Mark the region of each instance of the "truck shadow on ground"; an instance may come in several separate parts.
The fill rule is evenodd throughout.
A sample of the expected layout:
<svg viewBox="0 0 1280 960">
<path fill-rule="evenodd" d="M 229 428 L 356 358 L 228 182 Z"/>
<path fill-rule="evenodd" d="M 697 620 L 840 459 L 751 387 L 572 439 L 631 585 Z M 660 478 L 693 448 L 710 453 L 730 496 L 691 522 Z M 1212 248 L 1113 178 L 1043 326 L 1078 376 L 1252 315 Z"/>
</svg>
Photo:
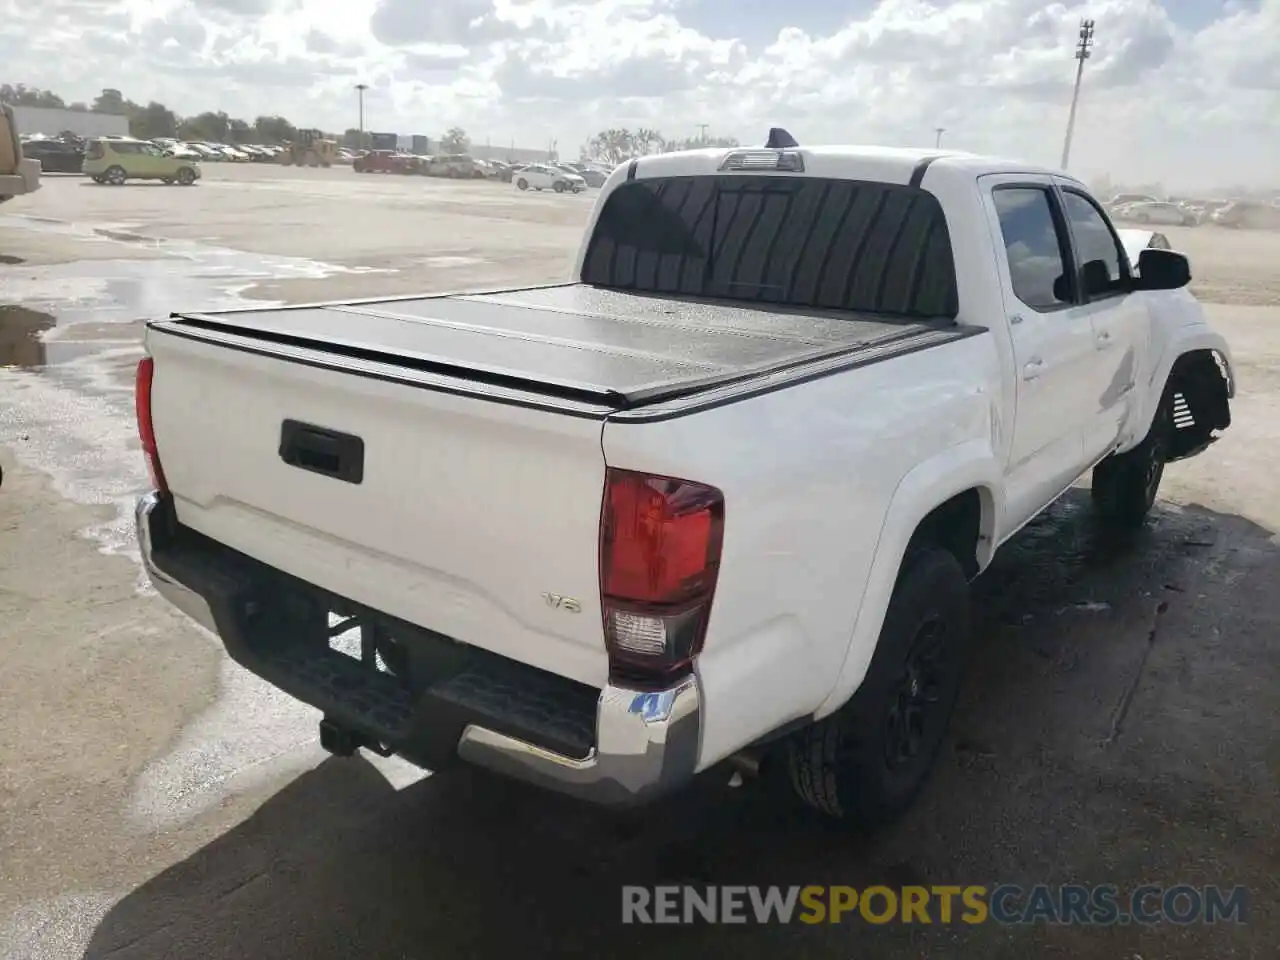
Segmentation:
<svg viewBox="0 0 1280 960">
<path fill-rule="evenodd" d="M 124 897 L 98 925 L 86 957 L 389 958 L 536 956 L 642 956 L 658 948 L 671 957 L 755 956 L 947 956 L 972 949 L 985 958 L 1036 956 L 1051 936 L 1074 957 L 1127 956 L 1154 934 L 1149 931 L 1092 931 L 900 925 L 639 927 L 620 924 L 622 884 L 961 884 L 1005 882 L 1142 882 L 1179 863 L 1196 862 L 1207 833 L 1242 828 L 1232 807 L 1249 793 L 1241 784 L 1182 781 L 1147 758 L 1165 723 L 1134 691 L 1152 684 L 1149 661 L 1160 619 L 1231 604 L 1209 584 L 1230 581 L 1229 593 L 1275 582 L 1280 560 L 1269 532 L 1246 521 L 1196 508 L 1159 508 L 1146 531 L 1128 538 L 1100 534 L 1089 515 L 1088 494 L 1074 491 L 1016 539 L 976 585 L 979 644 L 948 743 L 926 791 L 902 822 L 869 838 L 818 821 L 792 806 L 770 782 L 729 789 L 727 772 L 715 771 L 682 795 L 626 820 L 466 768 L 446 772 L 398 792 L 363 760 L 328 760 L 290 784 L 237 827 Z M 1270 704 L 1241 692 L 1240 710 L 1275 709 L 1276 657 L 1257 663 L 1258 649 L 1243 621 L 1225 670 L 1270 670 Z M 1221 751 L 1222 729 L 1206 731 L 1200 743 L 1176 725 L 1165 730 L 1195 762 Z M 1266 860 L 1241 857 L 1232 882 L 1265 884 Z M 1219 716 L 1243 749 L 1267 749 L 1231 715 Z M 1280 812 L 1275 798 L 1258 801 L 1263 824 Z M 1141 747 L 1128 742 L 1131 723 L 1148 739 Z M 1180 927 L 1177 956 L 1192 945 Z"/>
</svg>

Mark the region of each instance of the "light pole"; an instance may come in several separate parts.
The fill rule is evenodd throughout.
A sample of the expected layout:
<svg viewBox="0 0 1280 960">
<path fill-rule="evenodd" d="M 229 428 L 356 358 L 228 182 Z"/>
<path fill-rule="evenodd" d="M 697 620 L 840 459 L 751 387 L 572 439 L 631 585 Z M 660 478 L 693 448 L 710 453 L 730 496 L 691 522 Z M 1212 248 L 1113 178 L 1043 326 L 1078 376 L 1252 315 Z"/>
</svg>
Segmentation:
<svg viewBox="0 0 1280 960">
<path fill-rule="evenodd" d="M 1072 99 L 1069 114 L 1060 166 L 1064 171 L 1067 167 L 1077 111 L 1078 100 L 1081 85 L 1084 62 L 1090 55 L 1090 49 L 1093 43 L 1094 20 L 1081 20 L 1075 55 L 1078 63 Z"/>
<path fill-rule="evenodd" d="M 354 86 L 358 93 L 359 112 L 358 139 L 358 149 L 364 149 L 364 93 L 368 89 L 368 85 L 364 83 L 360 83 Z"/>
<path fill-rule="evenodd" d="M 942 136 L 946 129 L 943 127 L 934 128 L 936 133 L 935 144 L 935 148 L 940 148 Z"/>
</svg>

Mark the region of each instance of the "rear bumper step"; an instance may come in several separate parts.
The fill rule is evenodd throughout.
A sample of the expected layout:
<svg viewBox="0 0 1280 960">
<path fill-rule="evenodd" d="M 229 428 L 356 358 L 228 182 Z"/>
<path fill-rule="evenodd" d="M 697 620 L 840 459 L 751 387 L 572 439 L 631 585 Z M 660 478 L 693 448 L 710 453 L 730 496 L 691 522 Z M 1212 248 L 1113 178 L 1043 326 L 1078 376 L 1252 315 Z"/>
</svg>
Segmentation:
<svg viewBox="0 0 1280 960">
<path fill-rule="evenodd" d="M 326 593 L 179 525 L 169 499 L 153 493 L 139 500 L 136 511 L 137 534 L 144 566 L 158 593 L 193 620 L 219 636 L 233 660 L 274 685 L 325 713 L 321 738 L 332 753 L 349 754 L 362 745 L 381 753 L 395 753 L 428 769 L 438 769 L 456 758 L 598 804 L 626 806 L 644 802 L 688 782 L 696 769 L 700 727 L 700 697 L 696 678 L 691 677 L 664 691 L 638 691 L 610 685 L 601 691 L 401 622 Z M 331 648 L 329 616 L 335 609 L 361 622 L 360 658 Z"/>
</svg>

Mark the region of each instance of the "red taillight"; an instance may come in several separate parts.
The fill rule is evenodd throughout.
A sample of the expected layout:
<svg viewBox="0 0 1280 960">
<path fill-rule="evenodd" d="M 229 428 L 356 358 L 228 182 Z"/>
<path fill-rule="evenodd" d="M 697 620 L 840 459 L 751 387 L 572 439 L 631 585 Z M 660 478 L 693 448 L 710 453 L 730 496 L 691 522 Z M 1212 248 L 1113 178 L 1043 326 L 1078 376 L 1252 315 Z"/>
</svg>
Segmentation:
<svg viewBox="0 0 1280 960">
<path fill-rule="evenodd" d="M 698 483 L 610 468 L 607 472 L 600 545 L 602 607 L 611 674 L 616 681 L 643 685 L 664 683 L 688 672 L 704 640 L 720 562 L 725 504 L 720 490 Z"/>
<path fill-rule="evenodd" d="M 136 371 L 135 392 L 135 404 L 139 438 L 149 471 L 153 487 L 162 492 L 167 492 L 167 485 L 158 454 L 152 416 L 152 389 L 154 373 L 154 359 L 148 356 L 140 360 Z"/>
</svg>

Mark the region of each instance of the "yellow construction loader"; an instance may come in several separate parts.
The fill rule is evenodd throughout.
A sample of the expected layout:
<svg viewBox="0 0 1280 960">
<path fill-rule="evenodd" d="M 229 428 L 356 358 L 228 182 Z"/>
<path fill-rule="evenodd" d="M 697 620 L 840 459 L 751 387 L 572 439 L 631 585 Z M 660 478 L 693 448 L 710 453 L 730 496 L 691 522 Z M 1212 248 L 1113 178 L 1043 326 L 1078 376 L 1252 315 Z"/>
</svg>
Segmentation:
<svg viewBox="0 0 1280 960">
<path fill-rule="evenodd" d="M 14 197 L 34 192 L 40 185 L 41 165 L 38 160 L 24 158 L 18 130 L 12 109 L 8 105 L 0 104 L 0 204 Z"/>
<path fill-rule="evenodd" d="M 328 167 L 335 161 L 337 154 L 337 141 L 325 138 L 320 130 L 298 130 L 296 137 L 279 156 L 278 162 L 283 165 L 290 165 L 316 167 Z"/>
</svg>

